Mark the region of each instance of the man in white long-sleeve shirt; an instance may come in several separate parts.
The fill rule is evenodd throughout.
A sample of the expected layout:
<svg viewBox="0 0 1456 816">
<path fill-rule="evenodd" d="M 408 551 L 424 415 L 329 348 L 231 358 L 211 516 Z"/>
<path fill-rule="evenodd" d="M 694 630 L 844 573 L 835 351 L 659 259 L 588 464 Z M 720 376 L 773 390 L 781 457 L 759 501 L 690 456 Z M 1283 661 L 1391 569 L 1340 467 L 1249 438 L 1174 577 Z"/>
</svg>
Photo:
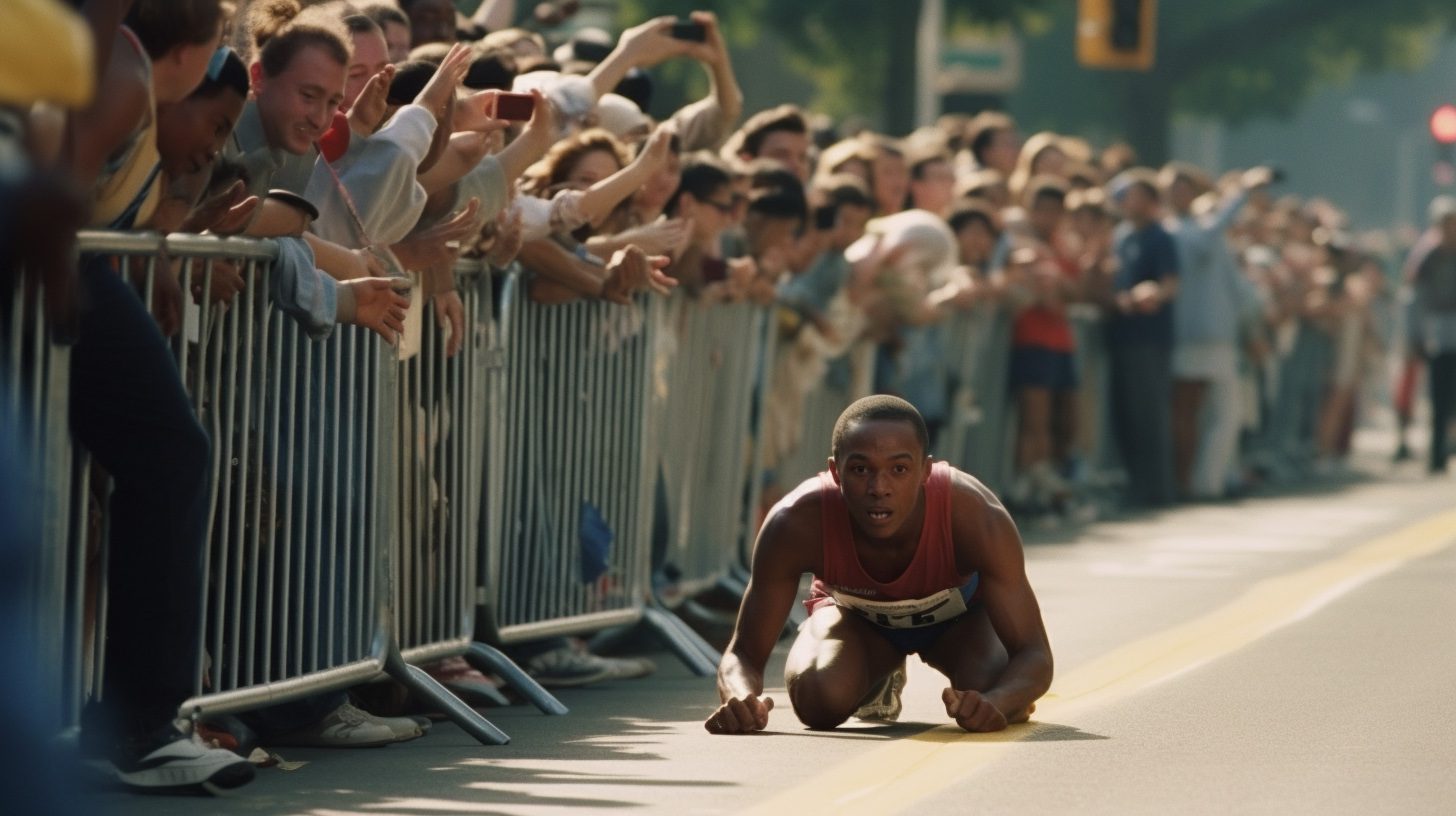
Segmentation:
<svg viewBox="0 0 1456 816">
<path fill-rule="evenodd" d="M 1268 184 L 1272 177 L 1268 168 L 1255 168 L 1242 175 L 1238 189 L 1222 199 L 1212 211 L 1201 216 L 1194 213 L 1194 203 L 1209 185 L 1198 169 L 1176 162 L 1164 167 L 1159 177 L 1171 210 L 1163 225 L 1174 239 L 1180 258 L 1180 284 L 1174 307 L 1173 400 L 1173 429 L 1175 468 L 1179 490 L 1185 497 L 1212 498 L 1223 496 L 1236 454 L 1240 427 L 1238 406 L 1240 326 L 1253 295 L 1243 281 L 1225 236 L 1252 189 Z"/>
</svg>

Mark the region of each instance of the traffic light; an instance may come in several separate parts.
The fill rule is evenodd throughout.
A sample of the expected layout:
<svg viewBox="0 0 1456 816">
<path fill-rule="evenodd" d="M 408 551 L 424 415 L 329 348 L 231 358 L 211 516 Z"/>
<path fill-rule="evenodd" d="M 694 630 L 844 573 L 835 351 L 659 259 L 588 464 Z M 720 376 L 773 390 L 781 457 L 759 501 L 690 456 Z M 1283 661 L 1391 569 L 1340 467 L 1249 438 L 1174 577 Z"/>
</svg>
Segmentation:
<svg viewBox="0 0 1456 816">
<path fill-rule="evenodd" d="M 1156 32 L 1156 12 L 1157 0 L 1078 0 L 1077 59 L 1085 67 L 1105 69 L 1148 71 L 1154 64 Z"/>
<path fill-rule="evenodd" d="M 1433 111 L 1429 122 L 1431 134 L 1438 144 L 1447 145 L 1456 144 L 1456 105 L 1448 104 L 1442 104 Z"/>
<path fill-rule="evenodd" d="M 1453 146 L 1456 146 L 1456 105 L 1448 104 L 1439 105 L 1432 113 L 1429 120 L 1429 128 L 1436 146 L 1436 159 L 1432 169 L 1433 180 L 1438 186 L 1447 187 L 1456 182 L 1456 161 L 1453 161 Z"/>
</svg>

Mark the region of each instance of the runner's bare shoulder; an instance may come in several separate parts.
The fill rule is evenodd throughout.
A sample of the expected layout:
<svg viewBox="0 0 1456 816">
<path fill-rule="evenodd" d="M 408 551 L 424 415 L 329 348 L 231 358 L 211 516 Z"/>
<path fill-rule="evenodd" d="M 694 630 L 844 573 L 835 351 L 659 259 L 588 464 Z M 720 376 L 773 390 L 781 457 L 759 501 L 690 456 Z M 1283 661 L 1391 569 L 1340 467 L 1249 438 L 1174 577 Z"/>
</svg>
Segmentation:
<svg viewBox="0 0 1456 816">
<path fill-rule="evenodd" d="M 754 559 L 756 563 L 765 559 L 784 566 L 787 570 L 802 567 L 801 571 L 814 571 L 822 558 L 822 500 L 817 477 L 805 481 L 775 504 L 766 517 L 755 544 Z"/>
<path fill-rule="evenodd" d="M 988 550 L 1010 546 L 1020 550 L 1021 543 L 1014 522 L 996 494 L 975 476 L 952 467 L 952 533 L 956 546 L 958 564 L 967 571 L 978 567 L 989 554 Z"/>
<path fill-rule="evenodd" d="M 996 493 L 972 474 L 951 466 L 952 502 L 955 510 L 970 509 L 982 512 L 990 511 L 1004 513 L 1005 509 Z"/>
</svg>

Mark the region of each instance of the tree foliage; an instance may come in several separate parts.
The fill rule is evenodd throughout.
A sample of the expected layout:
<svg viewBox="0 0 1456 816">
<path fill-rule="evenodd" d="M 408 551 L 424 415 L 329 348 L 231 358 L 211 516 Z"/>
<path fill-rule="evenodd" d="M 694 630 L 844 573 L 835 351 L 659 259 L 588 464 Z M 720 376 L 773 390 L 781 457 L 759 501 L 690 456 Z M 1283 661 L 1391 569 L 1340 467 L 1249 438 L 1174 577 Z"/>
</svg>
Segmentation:
<svg viewBox="0 0 1456 816">
<path fill-rule="evenodd" d="M 683 15 L 694 9 L 712 10 L 720 16 L 731 45 L 752 46 L 768 31 L 787 47 L 786 68 L 812 80 L 819 92 L 811 102 L 816 109 L 838 116 L 857 114 L 895 119 L 903 115 L 904 104 L 913 99 L 915 33 L 922 0 L 684 0 L 625 0 L 621 5 L 624 22 L 662 14 Z M 953 20 L 998 21 L 1016 18 L 1048 4 L 1053 0 L 947 0 L 946 13 Z"/>
<path fill-rule="evenodd" d="M 1196 4 L 1189 14 L 1172 16 L 1165 36 L 1170 51 L 1168 70 L 1175 87 L 1175 105 L 1178 110 L 1214 116 L 1234 123 L 1260 116 L 1288 116 L 1314 87 L 1347 81 L 1358 72 L 1392 69 L 1415 70 L 1431 58 L 1438 35 L 1456 18 L 1456 5 L 1428 0 L 1274 0 L 1227 0 L 1218 4 Z"/>
<path fill-rule="evenodd" d="M 1235 123 L 1258 117 L 1289 115 L 1314 88 L 1369 70 L 1418 68 L 1428 59 L 1439 36 L 1456 21 L 1456 4 L 1447 0 L 1220 0 L 1216 2 L 1160 2 L 1157 67 L 1147 75 L 1083 70 L 1073 55 L 1077 4 L 1068 0 L 945 0 L 950 22 L 1008 22 L 1022 33 L 1026 46 L 1026 83 L 1013 105 L 1047 126 L 1114 132 L 1137 125 L 1128 119 L 1146 109 L 1165 120 L 1175 112 L 1197 113 Z M 819 91 L 812 104 L 831 114 L 859 113 L 884 120 L 890 128 L 905 128 L 905 108 L 897 100 L 914 96 L 903 84 L 913 75 L 915 24 L 922 0 L 623 0 L 624 20 L 659 14 L 683 15 L 697 7 L 717 11 L 733 45 L 749 46 L 769 31 L 786 44 L 791 56 L 786 68 L 811 79 Z"/>
</svg>

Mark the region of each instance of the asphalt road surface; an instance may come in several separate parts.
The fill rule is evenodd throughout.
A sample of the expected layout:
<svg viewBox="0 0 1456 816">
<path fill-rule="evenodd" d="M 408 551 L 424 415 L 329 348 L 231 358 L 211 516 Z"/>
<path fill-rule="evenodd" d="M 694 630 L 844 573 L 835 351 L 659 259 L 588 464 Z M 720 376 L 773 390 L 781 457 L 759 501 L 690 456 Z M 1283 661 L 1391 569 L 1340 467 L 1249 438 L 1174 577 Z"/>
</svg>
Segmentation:
<svg viewBox="0 0 1456 816">
<path fill-rule="evenodd" d="M 514 739 L 509 746 L 483 748 L 446 721 L 412 743 L 358 751 L 286 750 L 286 759 L 307 762 L 297 770 L 260 769 L 256 782 L 227 799 L 86 794 L 97 811 L 133 814 L 542 814 L 566 809 L 622 813 L 1228 813 L 1456 813 L 1456 481 L 1376 468 L 1365 478 L 1285 495 L 1101 522 L 1072 533 L 1028 532 L 1028 570 L 1043 607 L 1057 662 L 1057 680 L 1031 723 L 994 735 L 966 735 L 946 722 L 939 698 L 943 678 L 913 659 L 901 723 L 891 725 L 854 724 L 833 732 L 808 732 L 793 717 L 781 687 L 769 690 L 778 703 L 765 734 L 710 737 L 700 724 L 716 700 L 712 679 L 693 677 L 666 652 L 652 653 L 660 670 L 652 677 L 560 693 L 571 714 L 549 718 L 524 705 L 485 712 Z M 784 642 L 769 673 L 780 687 Z"/>
</svg>

